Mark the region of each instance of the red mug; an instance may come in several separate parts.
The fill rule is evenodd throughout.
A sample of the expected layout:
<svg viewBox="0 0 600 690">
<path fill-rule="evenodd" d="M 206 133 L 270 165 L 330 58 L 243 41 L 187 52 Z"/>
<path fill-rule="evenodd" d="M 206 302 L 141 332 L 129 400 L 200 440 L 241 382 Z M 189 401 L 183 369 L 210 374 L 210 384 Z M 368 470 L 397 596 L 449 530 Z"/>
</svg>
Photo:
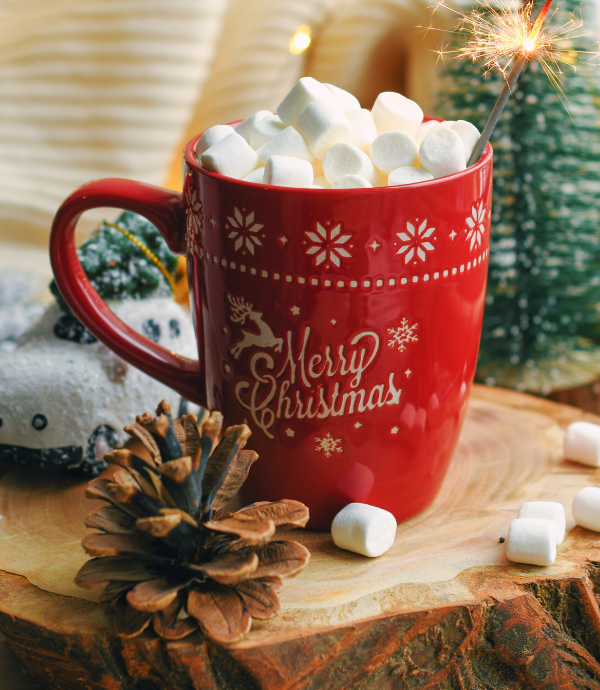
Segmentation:
<svg viewBox="0 0 600 690">
<path fill-rule="evenodd" d="M 368 503 L 390 511 L 401 522 L 427 508 L 439 489 L 457 443 L 476 366 L 484 306 L 490 235 L 492 152 L 489 144 L 479 163 L 455 175 L 407 186 L 344 190 L 282 188 L 244 182 L 204 170 L 193 156 L 198 136 L 184 148 L 184 192 L 179 193 L 128 180 L 112 179 L 93 181 L 76 190 L 61 206 L 54 220 L 50 248 L 56 282 L 65 300 L 84 325 L 119 356 L 201 406 L 224 411 L 226 424 L 247 423 L 254 432 L 249 446 L 260 454 L 242 491 L 244 501 L 294 498 L 309 505 L 312 529 L 328 530 L 335 513 L 350 501 Z M 122 323 L 99 297 L 86 278 L 76 253 L 73 231 L 81 212 L 96 207 L 116 207 L 142 214 L 159 228 L 173 252 L 187 254 L 191 304 L 200 360 L 187 360 L 142 337 Z"/>
</svg>

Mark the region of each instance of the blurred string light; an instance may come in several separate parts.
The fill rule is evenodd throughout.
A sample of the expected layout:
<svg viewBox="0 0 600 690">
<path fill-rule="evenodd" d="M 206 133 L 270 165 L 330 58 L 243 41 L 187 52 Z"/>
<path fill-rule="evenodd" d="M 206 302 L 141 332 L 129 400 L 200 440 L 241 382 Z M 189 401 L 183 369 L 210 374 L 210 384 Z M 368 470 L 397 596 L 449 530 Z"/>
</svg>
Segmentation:
<svg viewBox="0 0 600 690">
<path fill-rule="evenodd" d="M 289 50 L 291 54 L 298 55 L 305 51 L 309 46 L 311 42 L 311 28 L 307 25 L 300 25 L 292 37 L 289 44 Z"/>
</svg>

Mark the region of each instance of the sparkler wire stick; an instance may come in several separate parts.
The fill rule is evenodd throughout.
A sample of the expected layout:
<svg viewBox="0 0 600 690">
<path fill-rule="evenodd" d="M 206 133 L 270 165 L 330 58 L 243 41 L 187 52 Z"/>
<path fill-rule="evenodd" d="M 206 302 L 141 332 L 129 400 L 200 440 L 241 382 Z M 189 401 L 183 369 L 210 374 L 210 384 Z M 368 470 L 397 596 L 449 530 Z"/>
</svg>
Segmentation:
<svg viewBox="0 0 600 690">
<path fill-rule="evenodd" d="M 516 85 L 519 77 L 532 52 L 535 48 L 535 44 L 548 13 L 553 0 L 546 0 L 546 1 L 535 22 L 532 29 L 527 38 L 523 43 L 523 51 L 516 60 L 506 80 L 502 90 L 495 104 L 478 141 L 468 162 L 468 167 L 476 163 L 480 158 L 488 142 L 503 111 L 509 97 Z"/>
</svg>

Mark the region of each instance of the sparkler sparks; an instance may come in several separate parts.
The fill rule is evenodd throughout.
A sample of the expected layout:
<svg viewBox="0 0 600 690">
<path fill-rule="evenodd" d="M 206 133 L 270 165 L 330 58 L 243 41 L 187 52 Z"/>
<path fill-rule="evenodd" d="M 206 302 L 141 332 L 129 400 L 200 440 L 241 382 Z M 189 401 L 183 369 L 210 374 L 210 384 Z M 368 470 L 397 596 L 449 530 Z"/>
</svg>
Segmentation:
<svg viewBox="0 0 600 690">
<path fill-rule="evenodd" d="M 567 22 L 557 26 L 550 23 L 558 8 L 549 16 L 553 0 L 547 0 L 533 23 L 531 18 L 534 2 L 530 0 L 521 5 L 514 0 L 499 0 L 495 8 L 486 0 L 481 0 L 479 7 L 468 14 L 464 14 L 445 4 L 445 0 L 439 0 L 434 12 L 443 7 L 459 16 L 457 31 L 467 37 L 464 45 L 454 50 L 439 50 L 438 55 L 443 59 L 447 56 L 470 59 L 481 64 L 486 72 L 497 71 L 504 75 L 505 85 L 501 92 L 469 161 L 468 167 L 478 161 L 486 146 L 509 97 L 516 85 L 521 72 L 529 60 L 537 59 L 566 107 L 566 101 L 561 82 L 562 65 L 575 66 L 583 54 L 598 58 L 599 53 L 577 50 L 571 47 L 574 40 L 584 34 L 578 33 L 584 23 L 572 15 Z"/>
<path fill-rule="evenodd" d="M 532 19 L 533 2 L 527 2 L 522 5 L 514 0 L 502 0 L 494 6 L 485 0 L 479 3 L 479 7 L 468 14 L 463 14 L 446 4 L 444 0 L 439 0 L 433 11 L 445 8 L 458 16 L 457 32 L 467 38 L 464 45 L 454 50 L 439 50 L 438 54 L 443 59 L 450 57 L 458 59 L 467 58 L 480 63 L 486 71 L 499 71 L 506 77 L 519 57 L 538 60 L 553 84 L 560 87 L 560 77 L 563 65 L 574 66 L 585 54 L 596 58 L 599 54 L 572 49 L 572 41 L 584 35 L 581 31 L 583 24 L 582 19 L 572 16 L 565 22 L 559 25 L 551 23 L 559 8 L 551 9 L 552 0 L 547 0 L 534 23 Z"/>
</svg>

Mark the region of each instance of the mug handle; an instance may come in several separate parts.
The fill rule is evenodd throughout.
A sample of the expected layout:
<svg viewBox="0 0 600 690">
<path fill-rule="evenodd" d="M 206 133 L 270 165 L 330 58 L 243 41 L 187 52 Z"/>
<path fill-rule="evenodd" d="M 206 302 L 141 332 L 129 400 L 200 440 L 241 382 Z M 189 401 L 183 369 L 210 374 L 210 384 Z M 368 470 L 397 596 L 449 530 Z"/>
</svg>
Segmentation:
<svg viewBox="0 0 600 690">
<path fill-rule="evenodd" d="M 93 287 L 84 272 L 76 251 L 75 230 L 78 219 L 84 211 L 98 207 L 116 207 L 142 215 L 156 226 L 173 252 L 181 254 L 185 253 L 185 242 L 182 230 L 185 226 L 184 207 L 182 194 L 155 186 L 124 179 L 113 178 L 92 181 L 75 190 L 62 204 L 55 216 L 50 237 L 50 258 L 57 285 L 64 299 L 77 317 L 91 333 L 124 360 L 176 391 L 184 398 L 206 407 L 205 378 L 201 362 L 178 355 L 142 336 L 125 324 L 112 312 Z"/>
</svg>

